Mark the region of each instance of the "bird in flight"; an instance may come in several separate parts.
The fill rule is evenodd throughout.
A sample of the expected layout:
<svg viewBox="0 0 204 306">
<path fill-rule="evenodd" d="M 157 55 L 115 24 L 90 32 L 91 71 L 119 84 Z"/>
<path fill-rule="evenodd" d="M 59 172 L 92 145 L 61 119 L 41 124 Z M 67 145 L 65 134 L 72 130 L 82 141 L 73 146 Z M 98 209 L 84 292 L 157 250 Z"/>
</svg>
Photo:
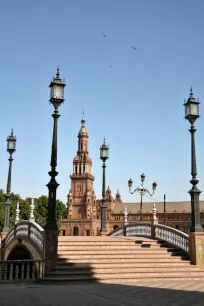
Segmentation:
<svg viewBox="0 0 204 306">
<path fill-rule="evenodd" d="M 136 51 L 138 51 L 136 47 L 132 46 L 130 47 Z"/>
<path fill-rule="evenodd" d="M 103 32 L 103 37 L 107 37 L 106 36 Z"/>
</svg>

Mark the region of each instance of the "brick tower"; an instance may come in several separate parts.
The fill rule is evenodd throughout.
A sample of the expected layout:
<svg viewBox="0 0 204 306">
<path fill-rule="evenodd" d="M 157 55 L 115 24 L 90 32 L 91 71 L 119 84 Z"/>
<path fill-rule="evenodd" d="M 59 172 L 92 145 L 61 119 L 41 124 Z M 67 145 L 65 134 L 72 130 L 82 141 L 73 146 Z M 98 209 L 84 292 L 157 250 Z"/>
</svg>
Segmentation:
<svg viewBox="0 0 204 306">
<path fill-rule="evenodd" d="M 81 231 L 88 230 L 91 236 L 93 227 L 91 224 L 97 217 L 97 209 L 96 198 L 93 187 L 94 177 L 92 174 L 92 161 L 89 156 L 88 147 L 88 134 L 85 126 L 86 120 L 85 122 L 84 116 L 81 121 L 81 126 L 80 130 L 78 134 L 78 148 L 76 157 L 73 160 L 73 172 L 70 176 L 71 180 L 71 188 L 68 195 L 68 202 L 67 200 L 68 208 L 68 214 L 67 218 L 70 224 L 74 221 L 75 223 L 77 219 L 78 234 L 76 231 L 75 235 L 80 235 Z"/>
</svg>

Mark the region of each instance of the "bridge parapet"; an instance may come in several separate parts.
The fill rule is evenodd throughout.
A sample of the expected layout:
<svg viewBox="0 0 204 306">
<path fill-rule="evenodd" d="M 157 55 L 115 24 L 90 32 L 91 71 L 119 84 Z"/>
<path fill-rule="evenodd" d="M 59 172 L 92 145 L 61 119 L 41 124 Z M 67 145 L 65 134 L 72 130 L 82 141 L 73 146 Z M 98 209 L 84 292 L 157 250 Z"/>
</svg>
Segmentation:
<svg viewBox="0 0 204 306">
<path fill-rule="evenodd" d="M 3 254 L 11 242 L 15 240 L 26 240 L 28 241 L 38 248 L 38 249 L 41 253 L 43 257 L 44 255 L 44 229 L 38 224 L 34 222 L 22 221 L 16 224 L 15 224 L 13 228 L 9 231 L 7 235 L 1 242 L 1 254 Z"/>
<path fill-rule="evenodd" d="M 171 227 L 165 226 L 167 225 L 158 224 L 156 225 L 155 226 L 155 238 L 169 243 L 179 248 L 188 253 L 189 251 L 189 235 L 183 232 Z"/>
<path fill-rule="evenodd" d="M 149 238 L 161 240 L 170 244 L 182 250 L 187 253 L 189 253 L 189 235 L 183 232 L 168 226 L 160 224 L 153 224 L 150 222 L 137 222 L 133 223 L 130 223 L 116 229 L 107 235 L 112 237 L 119 236 L 138 236 L 149 237 Z"/>
</svg>

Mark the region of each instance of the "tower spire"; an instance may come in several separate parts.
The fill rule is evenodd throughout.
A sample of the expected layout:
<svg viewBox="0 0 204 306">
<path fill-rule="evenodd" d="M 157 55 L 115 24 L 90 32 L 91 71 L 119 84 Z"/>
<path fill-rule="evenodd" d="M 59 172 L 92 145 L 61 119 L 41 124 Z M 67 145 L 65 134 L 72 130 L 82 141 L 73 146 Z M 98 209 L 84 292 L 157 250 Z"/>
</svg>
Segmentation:
<svg viewBox="0 0 204 306">
<path fill-rule="evenodd" d="M 190 92 L 190 98 L 193 98 L 193 92 L 192 87 L 191 85 Z"/>
</svg>

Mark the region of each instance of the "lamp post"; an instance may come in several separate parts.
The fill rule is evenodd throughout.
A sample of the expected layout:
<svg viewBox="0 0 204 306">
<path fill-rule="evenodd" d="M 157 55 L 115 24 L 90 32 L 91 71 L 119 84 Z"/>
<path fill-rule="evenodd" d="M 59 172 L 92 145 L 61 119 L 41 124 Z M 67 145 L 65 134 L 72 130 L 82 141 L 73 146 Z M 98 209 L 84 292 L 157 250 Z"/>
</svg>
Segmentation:
<svg viewBox="0 0 204 306">
<path fill-rule="evenodd" d="M 200 117 L 199 112 L 199 101 L 198 101 L 193 97 L 192 86 L 190 90 L 190 95 L 187 101 L 184 100 L 185 114 L 185 119 L 186 119 L 190 122 L 191 126 L 189 132 L 190 130 L 191 136 L 191 172 L 192 178 L 190 181 L 192 185 L 192 187 L 190 191 L 189 192 L 191 196 L 191 221 L 192 221 L 191 225 L 190 232 L 203 232 L 203 229 L 201 225 L 200 218 L 200 209 L 199 196 L 201 192 L 198 188 L 197 185 L 199 181 L 196 177 L 197 175 L 196 157 L 195 140 L 195 135 L 196 129 L 194 125 L 196 119 Z"/>
<path fill-rule="evenodd" d="M 51 167 L 51 171 L 49 172 L 48 172 L 51 178 L 49 183 L 47 185 L 49 191 L 48 200 L 48 215 L 46 224 L 45 229 L 48 230 L 57 230 L 56 209 L 56 191 L 59 184 L 57 183 L 55 177 L 59 174 L 56 170 L 57 162 L 57 123 L 58 119 L 60 116 L 58 112 L 58 108 L 64 101 L 64 88 L 66 85 L 62 80 L 60 76 L 59 69 L 60 68 L 57 68 L 57 72 L 55 77 L 51 82 L 49 86 L 51 90 L 50 91 L 50 102 L 54 107 L 54 114 L 53 112 L 52 116 L 54 119 L 53 136 L 52 140 L 51 163 L 50 162 Z"/>
<path fill-rule="evenodd" d="M 150 193 L 150 191 L 146 188 L 148 187 L 144 187 L 144 183 L 145 177 L 144 172 L 141 176 L 141 185 L 138 187 L 132 192 L 131 191 L 132 186 L 133 182 L 131 179 L 128 181 L 128 185 L 130 193 L 133 194 L 136 192 L 138 192 L 139 193 L 141 197 L 140 206 L 140 221 L 142 221 L 142 210 L 143 200 L 143 196 L 147 193 L 151 196 L 153 195 L 156 189 L 157 185 L 157 183 L 155 182 L 153 182 L 152 187 L 152 193 Z"/>
<path fill-rule="evenodd" d="M 105 183 L 105 175 L 106 161 L 109 157 L 109 148 L 106 144 L 105 142 L 105 138 L 104 137 L 104 142 L 100 148 L 100 159 L 102 160 L 103 164 L 102 166 L 103 170 L 102 188 L 102 198 L 101 203 L 102 201 L 101 210 L 101 228 L 100 230 L 101 234 L 105 233 L 107 230 L 106 211 L 107 206 L 105 204 L 105 195 L 106 193 L 105 188 L 106 190 Z"/>
<path fill-rule="evenodd" d="M 10 201 L 11 183 L 12 166 L 12 162 L 13 160 L 12 155 L 16 150 L 16 138 L 13 134 L 13 130 L 12 128 L 11 135 L 7 137 L 7 150 L 10 156 L 9 157 L 9 167 L 7 185 L 7 190 L 5 203 L 4 208 L 5 208 L 4 215 L 4 223 L 3 232 L 8 232 L 9 230 L 10 209 Z"/>
</svg>

